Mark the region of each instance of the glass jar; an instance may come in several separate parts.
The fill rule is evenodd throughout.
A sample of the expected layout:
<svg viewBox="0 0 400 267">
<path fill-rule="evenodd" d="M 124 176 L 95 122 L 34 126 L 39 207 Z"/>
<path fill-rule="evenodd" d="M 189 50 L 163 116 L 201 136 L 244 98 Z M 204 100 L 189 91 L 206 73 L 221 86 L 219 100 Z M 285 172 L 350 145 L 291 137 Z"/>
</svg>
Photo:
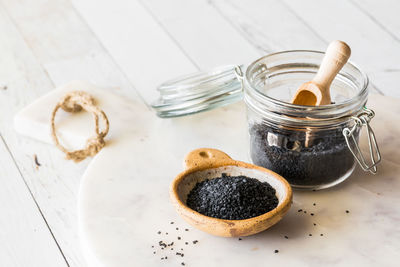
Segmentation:
<svg viewBox="0 0 400 267">
<path fill-rule="evenodd" d="M 374 115 L 373 111 L 366 108 L 369 86 L 368 78 L 360 69 L 349 61 L 334 79 L 330 91 L 333 104 L 321 106 L 303 106 L 290 104 L 291 99 L 301 84 L 313 79 L 325 53 L 314 51 L 286 51 L 268 55 L 257 60 L 248 66 L 244 76 L 241 65 L 220 67 L 210 71 L 194 73 L 168 81 L 159 86 L 160 97 L 152 105 L 158 116 L 164 118 L 183 116 L 205 111 L 239 101 L 244 98 L 247 108 L 250 142 L 250 155 L 253 163 L 272 170 L 280 174 L 290 182 L 293 187 L 305 189 L 320 189 L 330 187 L 341 182 L 352 174 L 357 161 L 363 170 L 375 173 L 381 158 L 374 134 L 369 124 Z M 371 159 L 367 162 L 358 145 L 361 127 L 366 127 Z"/>
<path fill-rule="evenodd" d="M 358 147 L 360 129 L 358 120 L 367 124 L 370 130 L 368 122 L 373 116 L 373 112 L 364 108 L 367 101 L 369 85 L 367 76 L 357 67 L 351 63 L 346 64 L 334 80 L 330 88 L 333 104 L 321 106 L 303 106 L 290 104 L 291 98 L 302 83 L 312 80 L 317 71 L 325 53 L 313 51 L 287 51 L 273 54 L 263 57 L 252 63 L 247 69 L 245 76 L 239 73 L 244 89 L 244 97 L 247 107 L 250 142 L 250 155 L 254 164 L 273 170 L 284 177 L 294 188 L 309 189 L 320 189 L 330 187 L 343 181 L 350 176 L 354 169 L 357 161 L 365 161 Z M 371 140 L 373 149 L 375 139 L 372 131 Z M 369 165 L 364 169 L 374 170 Z M 377 163 L 372 156 L 373 163 Z"/>
</svg>

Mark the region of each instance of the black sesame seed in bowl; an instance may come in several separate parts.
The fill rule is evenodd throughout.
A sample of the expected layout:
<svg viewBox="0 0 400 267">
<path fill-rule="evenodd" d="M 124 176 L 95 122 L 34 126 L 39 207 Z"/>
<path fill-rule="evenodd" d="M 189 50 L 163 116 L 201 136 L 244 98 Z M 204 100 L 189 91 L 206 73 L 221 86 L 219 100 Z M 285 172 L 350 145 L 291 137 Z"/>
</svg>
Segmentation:
<svg viewBox="0 0 400 267">
<path fill-rule="evenodd" d="M 278 199 L 275 194 L 275 190 L 268 182 L 261 182 L 256 179 L 243 176 L 229 176 L 223 172 L 221 177 L 205 180 L 196 184 L 189 194 L 186 203 L 188 207 L 206 216 L 223 219 L 234 220 L 238 220 L 252 218 L 268 212 L 277 207 L 278 203 Z"/>
</svg>

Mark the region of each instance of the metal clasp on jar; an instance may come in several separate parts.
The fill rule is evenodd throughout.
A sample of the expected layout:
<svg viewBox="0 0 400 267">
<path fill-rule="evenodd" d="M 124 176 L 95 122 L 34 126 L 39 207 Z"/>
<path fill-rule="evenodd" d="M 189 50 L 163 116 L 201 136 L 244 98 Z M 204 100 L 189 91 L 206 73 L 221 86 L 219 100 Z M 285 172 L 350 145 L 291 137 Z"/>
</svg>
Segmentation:
<svg viewBox="0 0 400 267">
<path fill-rule="evenodd" d="M 369 123 L 375 115 L 374 111 L 364 107 L 362 111 L 356 116 L 351 117 L 353 118 L 355 124 L 351 129 L 347 128 L 347 127 L 343 129 L 343 134 L 345 138 L 348 147 L 355 158 L 361 167 L 364 171 L 368 171 L 374 174 L 377 172 L 377 164 L 381 161 L 381 157 L 378 145 L 376 140 L 375 135 Z M 363 126 L 366 126 L 371 161 L 372 162 L 368 164 L 362 152 L 361 151 L 355 136 L 354 133 L 359 129 L 361 130 Z"/>
</svg>

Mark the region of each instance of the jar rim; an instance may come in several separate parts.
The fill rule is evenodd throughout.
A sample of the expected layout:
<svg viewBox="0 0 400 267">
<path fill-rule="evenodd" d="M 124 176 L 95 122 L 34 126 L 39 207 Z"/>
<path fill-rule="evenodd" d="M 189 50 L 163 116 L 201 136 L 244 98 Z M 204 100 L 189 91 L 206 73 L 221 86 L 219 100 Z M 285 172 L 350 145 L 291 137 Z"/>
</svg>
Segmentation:
<svg viewBox="0 0 400 267">
<path fill-rule="evenodd" d="M 251 78 L 252 72 L 260 63 L 266 59 L 274 57 L 278 55 L 302 53 L 313 55 L 324 55 L 325 53 L 321 51 L 311 50 L 287 50 L 269 54 L 258 59 L 253 62 L 247 67 L 245 75 L 246 93 L 245 98 L 246 103 L 249 104 L 249 99 L 248 94 L 250 94 L 250 98 L 256 99 L 271 106 L 271 110 L 290 110 L 292 115 L 297 114 L 304 114 L 305 117 L 309 117 L 315 119 L 322 119 L 325 121 L 328 119 L 336 119 L 350 116 L 357 112 L 365 105 L 368 92 L 369 80 L 367 75 L 356 64 L 349 60 L 346 64 L 359 73 L 363 83 L 357 87 L 361 88 L 355 96 L 341 102 L 327 105 L 315 106 L 309 106 L 297 105 L 274 98 L 259 91 L 253 83 L 252 85 Z M 300 119 L 297 123 L 304 124 L 304 119 Z M 293 121 L 297 119 L 292 117 L 287 119 Z M 330 117 L 326 116 L 329 114 Z"/>
</svg>

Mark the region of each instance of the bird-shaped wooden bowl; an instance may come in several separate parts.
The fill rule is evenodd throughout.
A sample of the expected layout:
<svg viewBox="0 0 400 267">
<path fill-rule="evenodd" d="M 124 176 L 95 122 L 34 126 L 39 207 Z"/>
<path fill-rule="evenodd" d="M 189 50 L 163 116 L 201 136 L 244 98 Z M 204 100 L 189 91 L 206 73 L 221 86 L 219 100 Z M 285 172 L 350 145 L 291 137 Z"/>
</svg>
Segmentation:
<svg viewBox="0 0 400 267">
<path fill-rule="evenodd" d="M 292 201 L 292 190 L 289 184 L 284 178 L 272 171 L 255 165 L 234 160 L 223 152 L 215 149 L 202 148 L 193 151 L 188 154 L 185 159 L 186 170 L 179 174 L 172 183 L 170 189 L 170 198 L 176 210 L 181 217 L 190 224 L 198 229 L 213 235 L 228 237 L 249 236 L 265 230 L 280 221 L 290 208 Z M 257 179 L 262 182 L 268 182 L 276 191 L 276 195 L 279 202 L 276 208 L 266 213 L 252 218 L 240 220 L 228 220 L 215 218 L 203 215 L 190 208 L 186 205 L 187 196 L 197 183 L 209 179 L 220 178 L 224 172 L 229 176 L 237 176 L 241 175 Z"/>
</svg>

